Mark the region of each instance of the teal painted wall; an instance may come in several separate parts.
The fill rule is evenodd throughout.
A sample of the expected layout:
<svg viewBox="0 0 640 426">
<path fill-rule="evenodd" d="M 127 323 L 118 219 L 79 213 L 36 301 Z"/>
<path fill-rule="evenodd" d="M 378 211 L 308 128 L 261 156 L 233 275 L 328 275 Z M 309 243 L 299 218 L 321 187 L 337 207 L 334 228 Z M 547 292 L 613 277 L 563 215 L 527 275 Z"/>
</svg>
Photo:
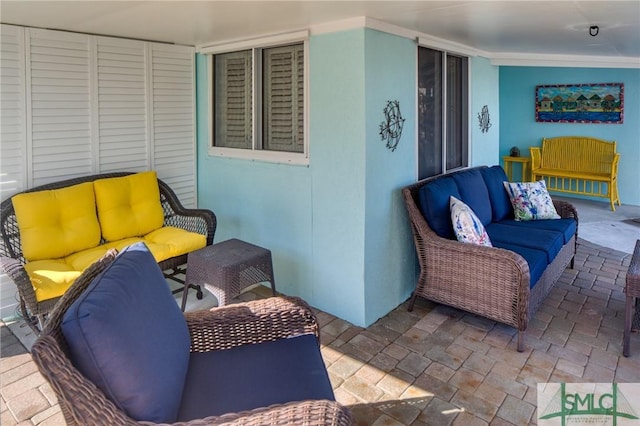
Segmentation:
<svg viewBox="0 0 640 426">
<path fill-rule="evenodd" d="M 365 238 L 365 321 L 370 324 L 387 313 L 408 298 L 415 286 L 416 279 L 415 270 L 416 266 L 415 251 L 410 228 L 400 188 L 415 181 L 415 172 L 416 109 L 417 49 L 414 41 L 368 29 L 365 33 L 365 77 L 366 93 L 364 101 L 366 126 L 365 161 L 366 188 Z M 389 150 L 380 135 L 380 124 L 386 119 L 383 111 L 388 101 L 399 101 L 401 113 L 405 119 L 402 135 L 394 151 Z"/>
<path fill-rule="evenodd" d="M 365 90 L 364 75 L 364 29 L 323 35 L 310 38 L 309 74 L 310 82 L 310 161 L 311 181 L 308 189 L 312 200 L 312 233 L 311 273 L 314 292 L 309 302 L 320 308 L 327 307 L 329 312 L 359 325 L 365 324 L 364 249 L 365 233 L 364 229 L 365 205 L 365 130 L 364 111 Z"/>
<path fill-rule="evenodd" d="M 469 122 L 471 130 L 471 165 L 474 166 L 498 164 L 500 137 L 499 85 L 499 67 L 491 65 L 488 59 L 474 56 L 471 60 L 470 76 L 471 84 L 470 94 L 471 98 L 471 108 Z M 489 112 L 491 126 L 487 132 L 482 132 L 479 124 L 478 115 L 486 104 Z"/>
<path fill-rule="evenodd" d="M 208 156 L 207 62 L 204 56 L 197 56 L 198 199 L 200 207 L 212 209 L 219 219 L 215 242 L 236 237 L 271 249 L 278 290 L 286 294 L 301 296 L 314 306 L 361 326 L 369 325 L 405 300 L 415 282 L 415 254 L 399 189 L 414 178 L 415 100 L 415 43 L 398 37 L 363 29 L 312 36 L 309 43 L 309 121 L 310 163 L 308 167 Z M 395 152 L 388 151 L 378 134 L 386 100 L 399 100 L 406 118 L 404 134 Z"/>
<path fill-rule="evenodd" d="M 500 109 L 500 155 L 507 155 L 511 146 L 518 146 L 523 155 L 528 155 L 528 146 L 539 146 L 543 137 L 566 136 L 591 136 L 617 142 L 617 150 L 621 155 L 619 166 L 619 193 L 623 204 L 640 205 L 640 115 L 640 69 L 566 68 L 536 67 L 510 67 L 502 66 L 499 73 Z M 546 84 L 613 83 L 624 82 L 624 124 L 535 123 L 535 86 Z M 600 201 L 609 202 L 599 197 Z"/>
</svg>

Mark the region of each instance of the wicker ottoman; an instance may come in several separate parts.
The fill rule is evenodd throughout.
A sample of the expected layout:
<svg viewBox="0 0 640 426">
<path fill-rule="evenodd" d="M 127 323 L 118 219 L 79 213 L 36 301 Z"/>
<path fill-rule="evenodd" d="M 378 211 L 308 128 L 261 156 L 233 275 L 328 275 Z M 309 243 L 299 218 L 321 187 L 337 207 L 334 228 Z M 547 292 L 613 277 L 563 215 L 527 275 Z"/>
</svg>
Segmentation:
<svg viewBox="0 0 640 426">
<path fill-rule="evenodd" d="M 276 291 L 270 250 L 236 239 L 230 239 L 189 253 L 188 257 L 184 291 L 182 302 L 182 310 L 184 311 L 186 303 L 188 289 L 190 285 L 203 286 L 217 298 L 219 306 L 224 306 L 231 299 L 239 295 L 243 289 L 255 284 L 263 282 L 269 282 L 274 296 L 276 295 Z"/>
<path fill-rule="evenodd" d="M 623 355 L 628 358 L 630 351 L 630 336 L 632 325 L 632 320 L 634 308 L 633 304 L 634 298 L 640 298 L 640 239 L 636 243 L 635 248 L 626 276 L 626 282 L 625 291 L 626 295 L 625 318 L 624 334 Z M 636 320 L 634 324 L 634 328 L 638 327 L 638 323 L 640 316 L 640 311 L 638 308 L 638 304 L 636 304 Z"/>
</svg>

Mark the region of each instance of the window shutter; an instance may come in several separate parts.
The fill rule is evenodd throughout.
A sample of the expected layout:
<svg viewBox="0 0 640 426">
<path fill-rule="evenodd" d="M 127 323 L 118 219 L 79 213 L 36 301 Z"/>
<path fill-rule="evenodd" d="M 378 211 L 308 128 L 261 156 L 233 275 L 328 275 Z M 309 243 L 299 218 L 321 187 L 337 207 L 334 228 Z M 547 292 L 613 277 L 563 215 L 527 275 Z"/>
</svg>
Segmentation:
<svg viewBox="0 0 640 426">
<path fill-rule="evenodd" d="M 215 88 L 214 92 L 215 106 L 215 138 L 214 145 L 221 147 L 252 149 L 252 62 L 251 51 L 239 51 L 215 56 Z"/>
<path fill-rule="evenodd" d="M 0 168 L 0 199 L 4 200 L 15 193 L 22 191 L 28 187 L 26 166 L 27 162 L 26 141 L 26 120 L 25 101 L 26 97 L 25 74 L 25 56 L 24 29 L 20 27 L 6 25 L 2 24 L 0 28 Z M 17 291 L 15 285 L 4 273 L 0 273 L 0 319 L 13 316 L 17 303 L 16 295 Z"/>
<path fill-rule="evenodd" d="M 304 114 L 303 106 L 304 102 L 304 52 L 302 44 L 264 49 L 264 133 L 263 149 L 292 152 L 304 152 L 304 128 L 303 124 Z"/>
<path fill-rule="evenodd" d="M 98 172 L 131 171 L 142 171 L 148 169 L 150 164 L 147 129 L 145 46 L 144 42 L 103 37 L 98 37 L 96 50 L 97 60 L 97 87 L 98 145 Z"/>
<path fill-rule="evenodd" d="M 2 95 L 0 101 L 0 197 L 1 201 L 28 187 L 26 167 L 27 161 L 26 143 L 25 76 L 25 57 L 24 30 L 20 27 L 5 25 L 0 25 L 0 83 Z"/>
<path fill-rule="evenodd" d="M 296 117 L 297 121 L 296 126 L 296 151 L 300 152 L 304 152 L 304 49 L 302 44 L 296 51 L 295 55 L 296 61 L 296 72 L 297 76 L 296 85 Z"/>
<path fill-rule="evenodd" d="M 151 60 L 151 117 L 152 131 L 153 167 L 161 178 L 172 188 L 186 207 L 196 207 L 195 134 L 195 97 L 194 70 L 195 52 L 193 47 L 156 44 L 150 44 Z"/>
<path fill-rule="evenodd" d="M 27 29 L 28 41 L 27 66 L 31 79 L 27 82 L 28 106 L 27 113 L 31 112 L 31 142 L 32 186 L 69 178 L 86 175 L 92 173 L 91 117 L 90 108 L 90 72 L 89 35 L 34 29 Z"/>
</svg>

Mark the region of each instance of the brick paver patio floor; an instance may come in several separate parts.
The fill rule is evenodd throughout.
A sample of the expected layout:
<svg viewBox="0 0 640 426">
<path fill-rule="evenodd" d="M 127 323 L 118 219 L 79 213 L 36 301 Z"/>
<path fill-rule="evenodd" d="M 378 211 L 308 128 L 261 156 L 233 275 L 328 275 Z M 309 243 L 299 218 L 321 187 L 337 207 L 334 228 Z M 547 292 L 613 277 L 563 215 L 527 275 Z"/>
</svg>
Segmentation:
<svg viewBox="0 0 640 426">
<path fill-rule="evenodd" d="M 622 345 L 624 314 L 624 282 L 631 255 L 602 247 L 580 240 L 575 269 L 567 269 L 530 323 L 526 335 L 526 351 L 520 354 L 515 349 L 515 329 L 455 309 L 420 300 L 412 313 L 404 303 L 368 328 L 361 328 L 322 312 L 318 312 L 321 329 L 322 351 L 338 401 L 350 407 L 360 425 L 465 425 L 536 424 L 537 382 L 640 382 L 640 334 L 632 332 L 631 357 L 622 357 Z M 4 325 L 1 329 L 0 392 L 0 423 L 4 426 L 19 424 L 60 425 L 64 422 L 52 390 L 38 372 L 27 351 Z M 244 298 L 268 297 L 269 289 L 260 288 L 245 294 Z"/>
</svg>

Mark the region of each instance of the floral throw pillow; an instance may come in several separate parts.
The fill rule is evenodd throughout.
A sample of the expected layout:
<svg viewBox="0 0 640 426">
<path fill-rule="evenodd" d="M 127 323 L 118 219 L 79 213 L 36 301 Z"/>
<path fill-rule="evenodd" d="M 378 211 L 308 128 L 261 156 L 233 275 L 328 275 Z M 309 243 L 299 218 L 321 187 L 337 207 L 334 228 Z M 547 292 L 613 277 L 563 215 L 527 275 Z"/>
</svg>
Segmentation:
<svg viewBox="0 0 640 426">
<path fill-rule="evenodd" d="M 544 179 L 536 182 L 528 182 L 516 183 L 504 182 L 504 186 L 509 195 L 512 206 L 514 210 L 515 220 L 519 221 L 523 221 L 545 219 L 561 219 L 557 212 L 549 194 Z"/>
<path fill-rule="evenodd" d="M 458 241 L 468 243 L 492 247 L 490 239 L 482 223 L 470 207 L 463 202 L 450 195 L 450 209 L 453 228 Z"/>
</svg>

